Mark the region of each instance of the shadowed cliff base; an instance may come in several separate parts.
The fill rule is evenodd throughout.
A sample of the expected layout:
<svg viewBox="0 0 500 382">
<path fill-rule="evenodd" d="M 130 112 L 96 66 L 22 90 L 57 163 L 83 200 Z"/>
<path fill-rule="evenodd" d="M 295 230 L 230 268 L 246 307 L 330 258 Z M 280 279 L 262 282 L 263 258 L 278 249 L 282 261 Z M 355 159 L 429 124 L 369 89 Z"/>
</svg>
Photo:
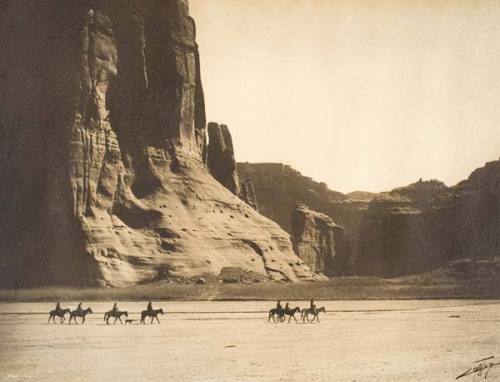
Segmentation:
<svg viewBox="0 0 500 382">
<path fill-rule="evenodd" d="M 178 280 L 176 283 L 161 282 L 124 288 L 69 288 L 53 287 L 30 289 L 0 290 L 0 301 L 82 301 L 115 300 L 127 301 L 168 300 L 306 300 L 312 298 L 319 300 L 386 299 L 496 299 L 500 298 L 500 257 L 487 260 L 477 261 L 466 259 L 448 264 L 444 267 L 434 271 L 415 276 L 396 278 L 356 277 L 341 277 L 324 281 L 295 283 L 243 281 L 238 282 L 222 283 L 217 279 L 203 278 L 203 283 L 199 283 L 200 278 Z"/>
</svg>

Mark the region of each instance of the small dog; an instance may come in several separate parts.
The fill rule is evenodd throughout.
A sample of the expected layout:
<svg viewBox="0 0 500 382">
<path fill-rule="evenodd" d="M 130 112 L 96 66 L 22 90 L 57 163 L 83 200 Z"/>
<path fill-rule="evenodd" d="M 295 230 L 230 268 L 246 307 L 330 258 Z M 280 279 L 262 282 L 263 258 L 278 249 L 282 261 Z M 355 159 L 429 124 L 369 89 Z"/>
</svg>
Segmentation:
<svg viewBox="0 0 500 382">
<path fill-rule="evenodd" d="M 125 322 L 125 324 L 131 324 L 136 320 L 130 319 L 126 319 Z"/>
</svg>

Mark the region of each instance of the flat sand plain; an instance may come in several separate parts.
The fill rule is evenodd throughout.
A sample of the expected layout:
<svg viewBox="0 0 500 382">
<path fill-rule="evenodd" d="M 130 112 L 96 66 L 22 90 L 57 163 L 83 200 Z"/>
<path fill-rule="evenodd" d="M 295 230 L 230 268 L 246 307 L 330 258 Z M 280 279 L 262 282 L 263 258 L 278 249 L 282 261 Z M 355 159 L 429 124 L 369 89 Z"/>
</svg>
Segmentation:
<svg viewBox="0 0 500 382">
<path fill-rule="evenodd" d="M 452 381 L 471 366 L 473 361 L 492 356 L 500 363 L 500 301 L 447 300 L 403 301 L 317 301 L 318 306 L 324 305 L 328 313 L 320 315 L 321 323 L 267 323 L 267 312 L 274 304 L 260 301 L 228 302 L 154 302 L 155 308 L 163 308 L 166 315 L 160 316 L 161 324 L 104 325 L 102 313 L 111 308 L 112 302 L 84 302 L 84 307 L 91 306 L 94 312 L 84 325 L 47 324 L 47 312 L 55 305 L 46 303 L 0 303 L 0 381 L 296 381 Z M 119 307 L 130 312 L 129 318 L 137 320 L 146 303 L 120 302 Z M 486 381 L 500 381 L 500 365 L 490 369 Z M 458 379 L 462 381 L 484 380 L 477 373 Z M 292 302 L 291 306 L 306 306 L 307 302 Z M 74 303 L 62 303 L 63 307 L 77 307 Z"/>
</svg>

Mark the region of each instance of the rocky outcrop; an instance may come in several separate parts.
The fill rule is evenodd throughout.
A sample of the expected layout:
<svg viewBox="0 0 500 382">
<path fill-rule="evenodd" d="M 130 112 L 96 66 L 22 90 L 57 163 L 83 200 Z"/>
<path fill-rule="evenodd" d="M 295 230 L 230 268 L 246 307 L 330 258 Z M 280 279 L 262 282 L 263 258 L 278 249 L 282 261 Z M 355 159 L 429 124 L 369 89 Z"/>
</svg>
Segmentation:
<svg viewBox="0 0 500 382">
<path fill-rule="evenodd" d="M 323 274 L 330 277 L 349 274 L 350 263 L 349 258 L 349 243 L 343 229 L 339 226 L 335 224 L 331 218 L 324 214 L 311 210 L 306 206 L 299 203 L 296 207 L 293 217 L 292 224 L 293 229 L 292 240 L 296 254 L 315 272 Z"/>
<path fill-rule="evenodd" d="M 229 130 L 226 125 L 210 122 L 208 126 L 209 142 L 207 151 L 208 155 L 207 159 L 208 167 L 212 175 L 225 187 L 234 194 L 238 196 L 258 212 L 258 205 L 253 182 L 249 180 L 240 180 L 237 171 L 232 138 Z"/>
<path fill-rule="evenodd" d="M 0 55 L 0 120 L 2 137 L 0 179 L 0 239 L 1 251 L 0 278 L 2 285 L 20 286 L 30 284 L 72 284 L 124 286 L 161 279 L 207 274 L 217 275 L 224 268 L 239 268 L 275 279 L 296 281 L 313 277 L 308 267 L 297 263 L 288 235 L 273 222 L 259 214 L 236 196 L 211 176 L 206 166 L 209 159 L 211 172 L 228 164 L 207 154 L 204 101 L 194 23 L 185 0 L 86 1 L 40 2 L 3 1 L 0 16 L 0 51 L 9 53 Z M 220 128 L 208 148 L 232 152 L 232 146 L 225 134 L 226 129 Z"/>
<path fill-rule="evenodd" d="M 240 187 L 236 169 L 236 164 L 232 139 L 228 128 L 226 125 L 209 122 L 208 127 L 209 143 L 207 153 L 207 161 L 208 167 L 212 175 L 223 185 L 235 195 L 240 195 Z"/>
<path fill-rule="evenodd" d="M 252 181 L 248 180 L 240 180 L 240 198 L 243 200 L 253 208 L 257 211 L 259 210 L 258 206 L 258 202 L 255 191 L 254 185 Z"/>
</svg>

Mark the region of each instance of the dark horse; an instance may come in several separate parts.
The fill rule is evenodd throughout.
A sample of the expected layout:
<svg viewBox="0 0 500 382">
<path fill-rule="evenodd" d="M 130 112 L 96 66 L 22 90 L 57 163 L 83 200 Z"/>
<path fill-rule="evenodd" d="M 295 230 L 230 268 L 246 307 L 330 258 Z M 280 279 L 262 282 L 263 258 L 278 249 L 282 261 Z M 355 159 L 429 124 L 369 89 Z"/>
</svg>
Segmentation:
<svg viewBox="0 0 500 382">
<path fill-rule="evenodd" d="M 73 311 L 70 312 L 70 316 L 69 323 L 70 325 L 73 319 L 76 325 L 77 323 L 76 317 L 82 317 L 82 325 L 85 321 L 85 318 L 88 313 L 93 313 L 92 309 L 89 307 L 90 308 L 82 309 L 77 309 Z"/>
<path fill-rule="evenodd" d="M 111 310 L 104 314 L 104 322 L 105 320 L 106 324 L 109 324 L 109 320 L 111 317 L 115 317 L 114 325 L 115 324 L 118 319 L 122 325 L 123 323 L 121 320 L 121 316 L 123 316 L 128 317 L 128 313 L 127 311 Z"/>
<path fill-rule="evenodd" d="M 292 308 L 294 309 L 286 308 L 283 310 L 281 315 L 279 315 L 279 318 L 281 322 L 285 322 L 283 321 L 285 320 L 287 315 L 289 316 L 288 321 L 289 323 L 292 317 L 293 317 L 296 322 L 298 322 L 295 316 L 296 313 L 301 311 L 300 307 L 296 306 L 298 307 Z"/>
<path fill-rule="evenodd" d="M 49 313 L 49 317 L 48 322 L 50 322 L 51 318 L 54 323 L 55 323 L 55 316 L 60 317 L 60 323 L 62 324 L 65 320 L 65 314 L 70 313 L 70 309 L 62 309 L 58 308 L 60 309 L 55 309 L 50 311 Z"/>
<path fill-rule="evenodd" d="M 282 317 L 283 313 L 283 309 L 273 308 L 269 310 L 268 322 L 270 322 L 271 317 L 275 323 L 276 321 L 275 317 L 279 317 L 278 318 Z"/>
<path fill-rule="evenodd" d="M 145 324 L 145 318 L 147 317 L 151 317 L 151 325 L 153 322 L 155 318 L 160 325 L 160 322 L 157 315 L 161 314 L 164 315 L 163 309 L 159 308 L 161 309 L 147 310 L 145 310 L 141 312 L 141 318 L 140 322 L 141 324 Z"/>
</svg>

